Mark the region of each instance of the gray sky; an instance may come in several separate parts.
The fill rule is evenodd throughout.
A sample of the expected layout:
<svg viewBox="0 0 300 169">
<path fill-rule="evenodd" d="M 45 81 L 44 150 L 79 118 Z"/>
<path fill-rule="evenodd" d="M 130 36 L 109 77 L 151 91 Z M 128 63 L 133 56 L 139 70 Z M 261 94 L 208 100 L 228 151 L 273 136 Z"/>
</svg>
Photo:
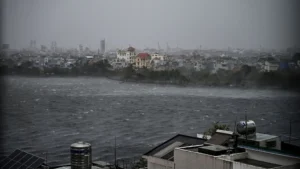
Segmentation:
<svg viewBox="0 0 300 169">
<path fill-rule="evenodd" d="M 161 47 L 165 48 L 167 41 L 172 48 L 178 46 L 184 48 L 197 48 L 201 45 L 205 48 L 225 48 L 229 47 L 250 48 L 259 48 L 260 45 L 265 48 L 285 48 L 290 46 L 299 45 L 299 39 L 296 43 L 296 30 L 300 30 L 296 22 L 297 0 L 4 0 L 2 6 L 2 42 L 11 44 L 11 48 L 21 48 L 28 47 L 30 40 L 36 40 L 37 45 L 45 44 L 49 47 L 52 41 L 56 41 L 59 47 L 77 47 L 80 43 L 93 49 L 99 48 L 100 39 L 106 38 L 107 44 L 107 48 L 124 48 L 130 45 L 140 48 L 149 47 L 157 47 L 157 42 L 160 42 Z"/>
</svg>

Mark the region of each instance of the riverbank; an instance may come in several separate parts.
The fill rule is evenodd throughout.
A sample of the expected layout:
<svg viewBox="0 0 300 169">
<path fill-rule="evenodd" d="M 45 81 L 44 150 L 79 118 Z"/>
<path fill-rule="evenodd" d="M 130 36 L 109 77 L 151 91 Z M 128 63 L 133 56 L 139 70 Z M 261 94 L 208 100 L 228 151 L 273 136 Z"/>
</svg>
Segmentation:
<svg viewBox="0 0 300 169">
<path fill-rule="evenodd" d="M 102 76 L 96 75 L 54 75 L 56 74 L 50 75 L 21 75 L 14 74 L 10 75 L 3 75 L 5 81 L 5 77 L 13 76 L 17 77 L 38 78 L 50 78 L 54 77 L 65 78 L 78 78 L 82 77 L 89 78 L 105 78 L 111 80 L 117 81 L 121 84 L 124 83 L 153 84 L 161 86 L 168 86 L 181 87 L 185 88 L 186 87 L 199 88 L 203 87 L 208 88 L 224 88 L 245 89 L 253 89 L 282 90 L 288 91 L 299 92 L 300 94 L 300 88 L 286 88 L 279 86 L 258 85 L 235 85 L 231 84 L 227 85 L 223 84 L 208 84 L 202 83 L 188 82 L 182 83 L 178 81 L 166 80 L 165 81 L 161 80 L 140 79 L 136 78 L 127 78 L 127 79 L 121 76 L 116 76 L 100 75 Z"/>
</svg>

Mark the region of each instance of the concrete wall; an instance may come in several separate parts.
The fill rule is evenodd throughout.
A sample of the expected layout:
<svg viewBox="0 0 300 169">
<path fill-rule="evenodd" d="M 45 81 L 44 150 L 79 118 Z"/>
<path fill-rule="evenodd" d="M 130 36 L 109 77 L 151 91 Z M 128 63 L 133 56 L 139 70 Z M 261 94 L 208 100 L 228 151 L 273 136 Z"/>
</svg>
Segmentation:
<svg viewBox="0 0 300 169">
<path fill-rule="evenodd" d="M 232 161 L 239 159 L 243 159 L 248 158 L 248 153 L 244 152 L 240 153 L 238 153 L 229 155 L 225 155 L 221 156 L 222 159 L 226 159 Z"/>
<path fill-rule="evenodd" d="M 229 161 L 224 159 L 219 159 L 219 157 L 217 157 L 201 153 L 197 152 L 190 151 L 176 148 L 174 153 L 175 169 L 232 169 L 232 162 Z"/>
<path fill-rule="evenodd" d="M 282 166 L 274 168 L 275 169 L 299 169 L 300 167 L 300 163 L 296 164 L 287 166 Z"/>
<path fill-rule="evenodd" d="M 256 150 L 247 149 L 246 151 L 248 152 L 248 158 L 261 161 L 272 163 L 280 165 L 291 165 L 300 162 L 300 160 L 299 158 L 287 156 L 283 155 L 273 154 L 269 152 L 258 151 Z"/>
<path fill-rule="evenodd" d="M 147 165 L 148 169 L 174 169 L 174 162 L 158 158 L 154 157 L 146 156 L 144 158 L 148 159 L 147 160 Z"/>
<path fill-rule="evenodd" d="M 242 163 L 237 162 L 233 162 L 233 169 L 265 169 L 265 168 L 254 166 Z"/>
<path fill-rule="evenodd" d="M 276 141 L 276 146 L 272 148 L 279 150 L 281 150 L 281 141 L 279 137 L 275 137 L 277 138 L 274 138 L 264 141 L 259 142 L 259 146 L 262 147 L 267 147 L 266 144 L 266 142 L 272 141 Z"/>
</svg>

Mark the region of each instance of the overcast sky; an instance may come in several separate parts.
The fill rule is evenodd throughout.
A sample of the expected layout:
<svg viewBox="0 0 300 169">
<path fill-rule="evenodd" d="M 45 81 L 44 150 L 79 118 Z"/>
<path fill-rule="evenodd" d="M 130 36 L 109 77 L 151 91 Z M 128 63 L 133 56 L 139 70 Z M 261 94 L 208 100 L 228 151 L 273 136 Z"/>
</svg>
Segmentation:
<svg viewBox="0 0 300 169">
<path fill-rule="evenodd" d="M 157 48 L 157 44 L 159 41 L 162 48 L 166 48 L 166 42 L 168 42 L 170 47 L 198 48 L 201 44 L 203 48 L 225 48 L 229 47 L 248 48 L 259 48 L 260 45 L 265 48 L 284 48 L 296 45 L 300 46 L 299 39 L 296 43 L 296 30 L 300 30 L 297 23 L 296 11 L 299 9 L 297 5 L 297 0 L 4 0 L 2 6 L 2 42 L 10 44 L 12 48 L 24 48 L 29 46 L 30 40 L 36 40 L 37 45 L 46 45 L 49 47 L 52 41 L 56 41 L 59 47 L 74 47 L 78 48 L 79 43 L 94 49 L 99 48 L 101 39 L 105 38 L 107 42 L 107 48 L 127 48 L 129 44 L 138 48 L 153 47 Z"/>
</svg>

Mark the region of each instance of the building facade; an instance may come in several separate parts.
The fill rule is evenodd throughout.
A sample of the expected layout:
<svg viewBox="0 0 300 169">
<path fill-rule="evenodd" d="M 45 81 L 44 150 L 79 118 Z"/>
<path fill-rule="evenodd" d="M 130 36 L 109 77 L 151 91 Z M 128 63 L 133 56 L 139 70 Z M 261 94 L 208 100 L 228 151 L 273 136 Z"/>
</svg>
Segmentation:
<svg viewBox="0 0 300 169">
<path fill-rule="evenodd" d="M 135 67 L 138 68 L 150 68 L 151 66 L 151 55 L 147 53 L 140 53 L 136 56 L 135 63 Z"/>
<path fill-rule="evenodd" d="M 135 58 L 136 54 L 135 49 L 136 48 L 130 47 L 126 50 L 121 50 L 117 51 L 117 57 L 119 60 L 123 60 L 128 63 L 133 64 L 135 63 Z"/>
<path fill-rule="evenodd" d="M 197 146 L 183 147 L 175 148 L 174 157 L 174 164 L 175 168 L 186 169 L 242 169 L 267 169 L 271 168 L 276 169 L 295 169 L 299 167 L 300 158 L 286 155 L 282 155 L 278 153 L 273 153 L 257 149 L 246 147 L 242 150 L 234 153 L 228 153 L 228 148 L 223 146 L 215 145 L 201 145 Z"/>
<path fill-rule="evenodd" d="M 104 54 L 105 52 L 105 47 L 106 43 L 105 45 L 105 39 L 104 39 L 102 40 L 101 41 L 101 53 Z"/>
<path fill-rule="evenodd" d="M 266 72 L 270 72 L 277 71 L 279 67 L 279 63 L 275 61 L 265 61 L 264 67 L 264 71 Z"/>
</svg>

